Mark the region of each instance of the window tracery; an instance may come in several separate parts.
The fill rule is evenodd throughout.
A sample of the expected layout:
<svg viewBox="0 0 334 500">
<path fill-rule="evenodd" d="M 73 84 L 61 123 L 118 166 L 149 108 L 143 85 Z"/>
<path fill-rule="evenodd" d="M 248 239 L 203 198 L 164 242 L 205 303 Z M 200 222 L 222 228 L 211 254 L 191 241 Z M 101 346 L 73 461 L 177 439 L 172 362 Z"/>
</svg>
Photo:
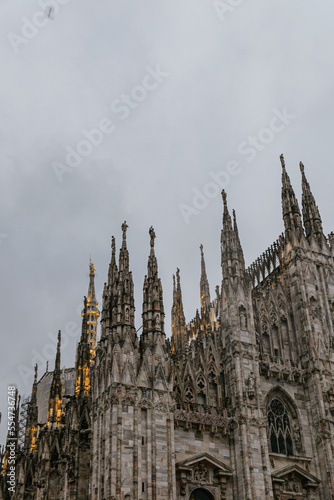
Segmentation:
<svg viewBox="0 0 334 500">
<path fill-rule="evenodd" d="M 267 412 L 268 424 L 268 432 L 270 451 L 274 453 L 278 453 L 288 455 L 292 455 L 294 454 L 291 419 L 289 412 L 285 404 L 279 398 L 274 398 L 269 403 Z"/>
</svg>

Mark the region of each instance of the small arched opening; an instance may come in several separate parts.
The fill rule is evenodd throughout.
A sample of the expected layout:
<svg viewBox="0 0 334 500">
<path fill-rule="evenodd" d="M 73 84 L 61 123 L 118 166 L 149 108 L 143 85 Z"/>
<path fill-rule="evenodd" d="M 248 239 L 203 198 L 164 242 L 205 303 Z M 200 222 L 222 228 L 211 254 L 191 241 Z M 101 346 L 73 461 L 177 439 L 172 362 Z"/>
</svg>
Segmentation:
<svg viewBox="0 0 334 500">
<path fill-rule="evenodd" d="M 196 489 L 191 493 L 190 498 L 189 500 L 214 500 L 214 498 L 212 494 L 208 491 L 204 489 L 200 488 L 198 489 Z"/>
</svg>

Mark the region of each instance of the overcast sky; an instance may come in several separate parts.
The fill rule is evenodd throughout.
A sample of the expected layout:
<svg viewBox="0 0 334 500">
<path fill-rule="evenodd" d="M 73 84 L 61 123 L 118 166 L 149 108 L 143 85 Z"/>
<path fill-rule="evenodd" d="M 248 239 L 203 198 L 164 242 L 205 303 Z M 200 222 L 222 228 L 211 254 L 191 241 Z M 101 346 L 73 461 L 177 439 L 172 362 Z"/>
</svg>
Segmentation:
<svg viewBox="0 0 334 500">
<path fill-rule="evenodd" d="M 247 265 L 251 264 L 283 231 L 280 197 L 281 181 L 280 153 L 284 153 L 291 180 L 300 199 L 299 163 L 302 159 L 321 213 L 326 234 L 332 230 L 334 172 L 332 162 L 334 89 L 333 30 L 334 4 L 328 0 L 318 4 L 309 0 L 252 1 L 170 0 L 98 0 L 45 0 L 45 8 L 37 0 L 2 0 L 0 5 L 1 55 L 0 175 L 1 357 L 0 409 L 5 415 L 7 385 L 16 384 L 22 394 L 31 392 L 32 366 L 37 359 L 41 377 L 48 357 L 53 370 L 55 342 L 58 328 L 72 335 L 62 353 L 62 365 L 73 366 L 83 297 L 87 292 L 90 255 L 97 270 L 96 285 L 99 301 L 109 265 L 111 235 L 115 235 L 118 253 L 123 220 L 128 221 L 128 245 L 135 286 L 137 329 L 141 324 L 142 288 L 149 250 L 148 228 L 153 225 L 157 234 L 156 250 L 164 291 L 167 336 L 170 332 L 172 275 L 179 266 L 186 318 L 189 322 L 199 306 L 200 244 L 203 243 L 212 297 L 215 286 L 221 282 L 220 256 L 221 188 L 224 182 L 230 208 L 235 208 Z M 4 441 L 6 418 L 2 422 L 1 437 Z"/>
</svg>

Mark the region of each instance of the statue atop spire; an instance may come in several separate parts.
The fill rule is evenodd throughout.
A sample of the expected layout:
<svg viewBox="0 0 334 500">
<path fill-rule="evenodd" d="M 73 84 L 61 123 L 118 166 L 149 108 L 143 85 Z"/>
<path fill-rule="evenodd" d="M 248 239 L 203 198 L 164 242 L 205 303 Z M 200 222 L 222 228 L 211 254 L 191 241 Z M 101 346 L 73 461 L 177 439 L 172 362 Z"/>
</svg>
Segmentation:
<svg viewBox="0 0 334 500">
<path fill-rule="evenodd" d="M 150 245 L 152 249 L 154 246 L 154 241 L 156 237 L 156 236 L 153 226 L 151 226 L 149 230 L 150 240 Z"/>
<path fill-rule="evenodd" d="M 128 227 L 127 223 L 126 222 L 125 220 L 121 227 L 123 235 L 123 242 L 126 242 L 126 234 Z"/>
<path fill-rule="evenodd" d="M 122 245 L 120 250 L 119 261 L 119 271 L 128 270 L 129 264 L 129 254 L 127 248 L 126 235 L 128 227 L 125 220 L 121 227 L 122 231 Z"/>
</svg>

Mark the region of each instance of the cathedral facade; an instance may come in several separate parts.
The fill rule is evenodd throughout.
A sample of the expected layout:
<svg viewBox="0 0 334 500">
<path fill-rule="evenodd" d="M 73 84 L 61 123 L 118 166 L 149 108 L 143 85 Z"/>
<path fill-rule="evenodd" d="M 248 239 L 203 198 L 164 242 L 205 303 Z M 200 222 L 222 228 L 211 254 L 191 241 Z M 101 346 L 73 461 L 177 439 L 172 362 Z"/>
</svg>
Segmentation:
<svg viewBox="0 0 334 500">
<path fill-rule="evenodd" d="M 188 324 L 183 311 L 180 271 L 174 277 L 171 339 L 166 336 L 162 285 L 158 274 L 154 228 L 149 229 L 150 250 L 143 290 L 142 327 L 135 328 L 134 288 L 126 240 L 127 224 L 122 224 L 122 241 L 117 261 L 115 239 L 112 239 L 112 254 L 102 299 L 101 316 L 95 295 L 94 267 L 91 263 L 88 294 L 84 301 L 81 337 L 73 369 L 61 370 L 60 358 L 61 336 L 59 331 L 55 369 L 38 380 L 37 369 L 28 408 L 24 444 L 17 452 L 15 491 L 8 489 L 8 446 L 4 455 L 0 498 L 20 500 L 334 500 L 334 234 L 324 235 L 320 214 L 302 165 L 302 211 L 299 206 L 282 158 L 282 207 L 285 232 L 250 267 L 246 268 L 234 210 L 231 215 L 223 192 L 223 221 L 221 235 L 222 284 L 216 287 L 214 300 L 210 295 L 203 250 L 201 245 L 200 309 Z M 100 341 L 96 336 L 99 319 L 101 323 Z"/>
</svg>

